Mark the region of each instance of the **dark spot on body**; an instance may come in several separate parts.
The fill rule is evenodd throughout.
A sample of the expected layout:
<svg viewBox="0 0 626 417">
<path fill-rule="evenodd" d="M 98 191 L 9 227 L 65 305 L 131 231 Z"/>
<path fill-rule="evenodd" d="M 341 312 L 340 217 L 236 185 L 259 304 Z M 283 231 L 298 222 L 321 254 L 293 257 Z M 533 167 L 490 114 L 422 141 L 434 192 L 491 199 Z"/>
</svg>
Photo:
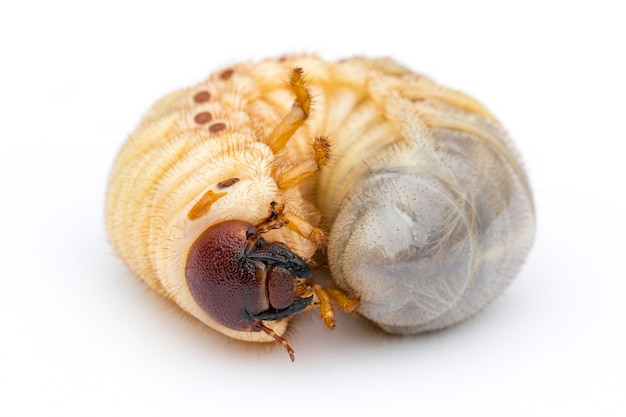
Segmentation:
<svg viewBox="0 0 626 417">
<path fill-rule="evenodd" d="M 234 73 L 234 70 L 232 69 L 226 69 L 220 74 L 220 78 L 223 80 L 227 80 L 231 78 Z"/>
<path fill-rule="evenodd" d="M 209 122 L 212 120 L 212 116 L 210 112 L 201 112 L 195 115 L 194 120 L 197 124 L 204 124 Z"/>
<path fill-rule="evenodd" d="M 222 122 L 218 122 L 211 124 L 209 127 L 209 131 L 212 133 L 217 133 L 222 131 L 226 129 L 226 124 Z"/>
<path fill-rule="evenodd" d="M 209 100 L 211 96 L 209 92 L 207 91 L 201 91 L 194 95 L 193 100 L 197 103 L 201 103 L 205 102 Z"/>
<path fill-rule="evenodd" d="M 230 179 L 220 182 L 217 184 L 218 188 L 225 188 L 229 187 L 233 185 L 239 181 L 239 178 L 230 178 Z"/>
</svg>

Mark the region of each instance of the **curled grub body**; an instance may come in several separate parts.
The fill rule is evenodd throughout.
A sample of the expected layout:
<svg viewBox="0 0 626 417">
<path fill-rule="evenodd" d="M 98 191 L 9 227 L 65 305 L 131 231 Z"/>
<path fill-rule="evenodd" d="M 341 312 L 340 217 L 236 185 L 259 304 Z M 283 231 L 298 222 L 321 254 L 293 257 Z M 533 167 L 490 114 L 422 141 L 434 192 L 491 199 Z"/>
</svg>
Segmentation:
<svg viewBox="0 0 626 417">
<path fill-rule="evenodd" d="M 277 254 L 279 246 L 303 261 L 312 259 L 323 245 L 333 279 L 344 292 L 361 301 L 357 311 L 389 332 L 408 334 L 446 327 L 475 314 L 501 292 L 516 275 L 530 249 L 534 233 L 534 209 L 528 181 L 507 133 L 487 109 L 469 96 L 436 84 L 388 59 L 353 58 L 331 63 L 309 54 L 235 65 L 217 72 L 198 85 L 172 93 L 155 104 L 120 151 L 112 172 L 107 199 L 106 223 L 113 246 L 134 273 L 154 289 L 209 326 L 229 336 L 247 341 L 274 341 L 283 334 L 292 315 L 307 308 L 302 301 L 314 295 L 313 306 L 326 297 L 317 297 L 315 285 L 301 284 L 306 274 L 264 258 L 262 264 L 245 264 L 245 281 L 259 293 L 260 301 L 233 301 L 251 322 L 234 324 L 204 305 L 193 286 L 201 281 L 187 274 L 190 254 L 198 253 L 198 242 L 210 228 L 234 222 L 254 226 Z M 334 325 L 328 306 L 321 306 L 323 321 Z M 240 236 L 238 246 L 251 249 L 250 237 Z M 293 314 L 280 316 L 268 314 L 294 306 Z M 214 264 L 196 260 L 194 264 L 212 268 Z"/>
</svg>

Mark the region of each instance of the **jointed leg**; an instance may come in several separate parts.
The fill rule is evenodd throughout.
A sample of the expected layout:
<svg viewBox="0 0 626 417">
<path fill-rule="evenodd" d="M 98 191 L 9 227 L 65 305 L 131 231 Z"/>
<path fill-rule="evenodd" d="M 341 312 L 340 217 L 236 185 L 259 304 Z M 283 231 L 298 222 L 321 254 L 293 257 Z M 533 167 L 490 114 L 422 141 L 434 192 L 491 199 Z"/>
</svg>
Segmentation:
<svg viewBox="0 0 626 417">
<path fill-rule="evenodd" d="M 297 185 L 305 179 L 321 169 L 328 161 L 330 157 L 330 143 L 327 137 L 317 137 L 313 143 L 314 157 L 307 159 L 280 175 L 277 180 L 277 185 L 282 189 L 288 189 Z"/>
<path fill-rule="evenodd" d="M 291 74 L 290 85 L 296 97 L 294 102 L 290 111 L 266 139 L 266 143 L 275 154 L 284 148 L 287 142 L 295 132 L 304 122 L 309 115 L 311 102 L 311 97 L 308 91 L 304 86 L 303 68 L 294 68 Z"/>
<path fill-rule="evenodd" d="M 326 246 L 326 234 L 321 228 L 312 226 L 310 223 L 298 216 L 292 213 L 285 213 L 282 217 L 286 222 L 287 227 L 314 243 L 319 250 Z"/>
<path fill-rule="evenodd" d="M 343 291 L 336 289 L 323 288 L 316 283 L 313 287 L 315 294 L 319 302 L 320 313 L 320 317 L 323 321 L 325 325 L 331 329 L 334 329 L 335 325 L 333 308 L 331 304 L 331 300 L 335 302 L 341 310 L 348 313 L 352 313 L 359 307 L 359 300 L 349 298 Z"/>
<path fill-rule="evenodd" d="M 278 229 L 285 226 L 299 234 L 305 238 L 311 240 L 319 248 L 324 247 L 326 242 L 324 231 L 320 228 L 312 226 L 308 221 L 292 213 L 284 212 L 284 205 L 273 202 L 270 205 L 270 215 L 261 222 L 255 225 L 257 235 L 262 234 L 274 229 Z"/>
</svg>

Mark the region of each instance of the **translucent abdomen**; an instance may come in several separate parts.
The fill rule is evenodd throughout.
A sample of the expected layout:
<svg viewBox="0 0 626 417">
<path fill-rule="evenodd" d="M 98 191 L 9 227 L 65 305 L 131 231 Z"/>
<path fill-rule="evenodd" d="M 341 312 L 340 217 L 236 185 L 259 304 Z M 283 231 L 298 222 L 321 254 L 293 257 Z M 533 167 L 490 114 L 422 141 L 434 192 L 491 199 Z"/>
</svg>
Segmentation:
<svg viewBox="0 0 626 417">
<path fill-rule="evenodd" d="M 416 83 L 429 83 L 416 76 L 404 76 L 404 88 L 394 89 L 395 80 L 388 81 L 387 94 L 378 96 L 373 92 L 370 103 L 361 103 L 343 124 L 354 127 L 337 141 L 336 162 L 322 173 L 318 187 L 319 203 L 331 226 L 328 253 L 331 274 L 337 284 L 360 298 L 362 304 L 359 312 L 385 330 L 394 333 L 409 334 L 442 328 L 464 320 L 480 310 L 503 291 L 518 272 L 532 244 L 534 232 L 534 209 L 528 182 L 505 131 L 487 111 L 470 98 L 434 85 L 430 88 L 414 88 Z"/>
</svg>

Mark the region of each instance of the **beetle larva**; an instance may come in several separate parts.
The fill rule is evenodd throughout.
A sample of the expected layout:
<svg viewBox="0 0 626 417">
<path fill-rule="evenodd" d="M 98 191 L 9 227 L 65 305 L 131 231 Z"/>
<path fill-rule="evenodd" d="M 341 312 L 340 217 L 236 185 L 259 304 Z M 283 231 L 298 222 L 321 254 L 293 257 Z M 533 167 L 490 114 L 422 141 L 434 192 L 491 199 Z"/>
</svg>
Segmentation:
<svg viewBox="0 0 626 417">
<path fill-rule="evenodd" d="M 444 88 L 388 59 L 355 58 L 330 63 L 306 54 L 237 65 L 219 71 L 197 86 L 174 92 L 155 104 L 120 151 L 112 172 L 108 193 L 106 220 L 111 242 L 130 269 L 156 291 L 214 329 L 237 339 L 259 342 L 280 341 L 293 357 L 293 351 L 282 336 L 292 315 L 318 305 L 325 324 L 334 327 L 332 301 L 345 311 L 357 311 L 389 332 L 405 334 L 440 328 L 460 321 L 478 311 L 501 292 L 518 271 L 533 241 L 534 211 L 528 182 L 504 129 L 484 107 L 466 95 Z M 309 263 L 316 253 L 326 255 L 333 279 L 341 289 L 325 289 L 314 283 Z M 327 251 L 318 250 L 328 241 Z"/>
</svg>

